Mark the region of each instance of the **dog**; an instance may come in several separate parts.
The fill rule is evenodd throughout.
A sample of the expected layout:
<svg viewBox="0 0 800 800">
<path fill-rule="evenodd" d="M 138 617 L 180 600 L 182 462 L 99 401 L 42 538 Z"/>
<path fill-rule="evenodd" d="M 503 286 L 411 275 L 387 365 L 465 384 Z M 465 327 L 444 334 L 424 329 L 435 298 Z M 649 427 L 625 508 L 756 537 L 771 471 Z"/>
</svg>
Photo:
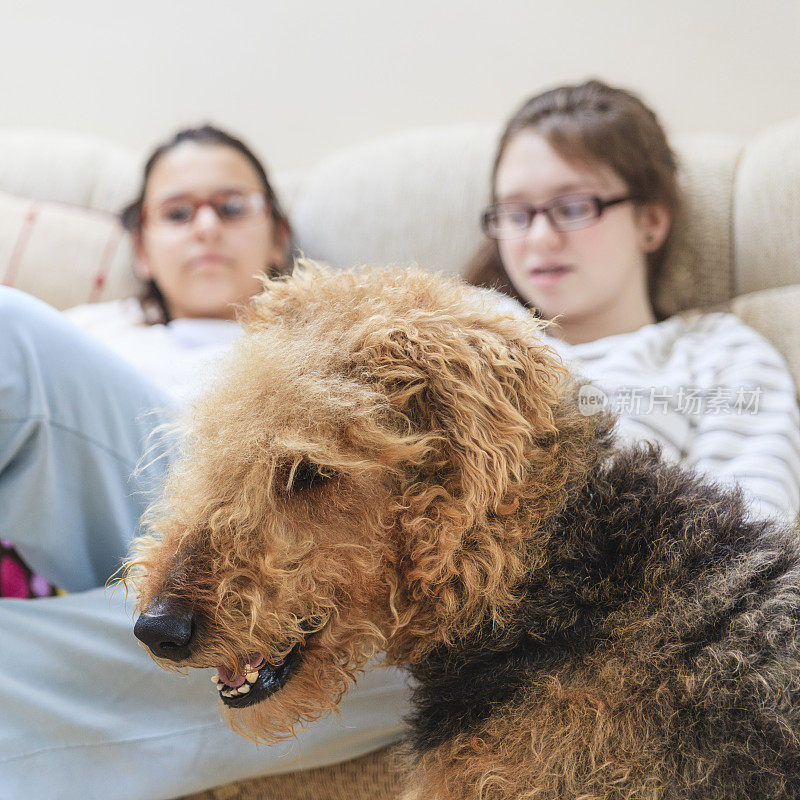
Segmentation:
<svg viewBox="0 0 800 800">
<path fill-rule="evenodd" d="M 268 281 L 242 317 L 246 332 L 219 382 L 190 412 L 180 455 L 126 567 L 141 609 L 134 631 L 163 667 L 215 668 L 223 714 L 235 730 L 258 741 L 275 741 L 334 708 L 375 654 L 409 670 L 415 682 L 408 743 L 408 800 L 679 800 L 776 800 L 800 797 L 800 538 L 797 528 L 749 519 L 742 496 L 663 460 L 654 446 L 623 447 L 616 441 L 611 414 L 580 414 L 575 382 L 545 341 L 540 322 L 505 313 L 487 293 L 421 270 L 368 269 L 341 272 L 306 262 L 289 278 Z"/>
</svg>

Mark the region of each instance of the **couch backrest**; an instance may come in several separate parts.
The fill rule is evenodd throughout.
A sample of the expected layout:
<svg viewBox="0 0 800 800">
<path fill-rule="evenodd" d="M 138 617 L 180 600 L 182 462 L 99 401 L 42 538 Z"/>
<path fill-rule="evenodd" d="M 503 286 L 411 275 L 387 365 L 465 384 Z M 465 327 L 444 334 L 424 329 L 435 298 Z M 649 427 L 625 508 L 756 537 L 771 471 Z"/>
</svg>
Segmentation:
<svg viewBox="0 0 800 800">
<path fill-rule="evenodd" d="M 747 145 L 739 161 L 733 208 L 734 251 L 736 267 L 734 293 L 740 295 L 749 292 L 800 283 L 800 116 L 766 130 Z"/>
<path fill-rule="evenodd" d="M 476 222 L 488 196 L 488 177 L 498 129 L 485 126 L 459 126 L 414 131 L 341 151 L 302 174 L 275 180 L 286 199 L 300 246 L 307 255 L 343 267 L 360 263 L 414 263 L 458 273 L 483 239 Z M 138 288 L 131 270 L 131 247 L 111 216 L 137 190 L 141 155 L 95 138 L 49 132 L 0 131 L 0 282 L 18 286 L 62 308 L 76 303 L 125 296 Z M 676 143 L 682 166 L 683 209 L 675 224 L 655 304 L 666 315 L 688 308 L 716 306 L 741 293 L 800 282 L 800 122 L 799 118 L 768 130 L 747 145 L 728 136 L 698 135 L 681 138 Z"/>
</svg>

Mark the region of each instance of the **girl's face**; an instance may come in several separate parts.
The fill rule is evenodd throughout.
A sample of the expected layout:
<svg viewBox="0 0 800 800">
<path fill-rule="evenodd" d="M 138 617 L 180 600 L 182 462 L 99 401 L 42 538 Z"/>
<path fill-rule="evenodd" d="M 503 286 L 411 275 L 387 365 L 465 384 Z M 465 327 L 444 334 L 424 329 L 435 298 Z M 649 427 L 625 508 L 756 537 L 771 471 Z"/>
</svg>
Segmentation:
<svg viewBox="0 0 800 800">
<path fill-rule="evenodd" d="M 669 227 L 669 214 L 664 207 L 652 205 L 636 206 L 629 201 L 608 208 L 587 226 L 576 230 L 557 231 L 543 213 L 536 214 L 528 230 L 517 237 L 498 240 L 498 245 L 505 270 L 520 295 L 545 318 L 558 317 L 563 337 L 568 341 L 584 341 L 637 328 L 654 320 L 647 292 L 647 253 L 661 246 Z M 522 131 L 511 138 L 498 164 L 495 185 L 497 203 L 520 201 L 539 207 L 559 197 L 576 194 L 591 194 L 605 201 L 626 196 L 629 190 L 622 178 L 610 168 L 568 162 L 558 155 L 545 139 L 533 131 Z"/>
<path fill-rule="evenodd" d="M 184 142 L 165 153 L 154 165 L 145 187 L 144 202 L 145 215 L 143 228 L 136 238 L 137 268 L 142 278 L 156 281 L 172 318 L 234 318 L 236 305 L 244 303 L 261 288 L 256 275 L 285 260 L 289 233 L 274 221 L 267 205 L 261 206 L 263 189 L 257 173 L 244 155 L 227 146 Z M 238 219 L 233 214 L 224 222 L 212 206 L 203 202 L 212 199 L 218 203 L 225 197 L 231 197 L 231 210 L 243 198 L 249 199 L 254 211 Z M 197 210 L 187 222 L 186 208 Z"/>
</svg>

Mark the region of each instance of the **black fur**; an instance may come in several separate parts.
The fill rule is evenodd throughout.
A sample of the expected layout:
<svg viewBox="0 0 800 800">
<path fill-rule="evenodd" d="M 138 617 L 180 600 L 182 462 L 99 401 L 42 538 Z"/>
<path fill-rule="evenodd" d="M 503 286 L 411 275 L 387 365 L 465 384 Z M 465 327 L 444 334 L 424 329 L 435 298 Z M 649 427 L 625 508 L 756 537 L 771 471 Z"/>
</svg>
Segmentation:
<svg viewBox="0 0 800 800">
<path fill-rule="evenodd" d="M 639 685 L 631 686 L 631 702 L 647 703 L 647 693 L 660 686 L 673 717 L 663 745 L 678 754 L 704 754 L 710 746 L 725 752 L 731 770 L 754 772 L 749 787 L 765 793 L 751 797 L 800 797 L 800 551 L 797 531 L 769 522 L 747 520 L 742 497 L 661 460 L 656 448 L 640 447 L 622 450 L 591 477 L 581 496 L 550 524 L 547 537 L 531 535 L 531 548 L 545 541 L 550 555 L 546 569 L 529 576 L 516 620 L 500 632 L 486 627 L 455 647 L 438 649 L 411 670 L 418 684 L 414 698 L 412 748 L 420 755 L 461 733 L 473 731 L 492 714 L 503 714 L 538 678 L 601 664 L 606 657 L 622 653 Z M 723 765 L 716 772 L 720 785 L 697 788 L 698 797 L 727 797 Z M 706 683 L 693 694 L 681 688 L 685 674 L 696 674 Z M 618 632 L 627 627 L 633 632 L 622 642 Z"/>
</svg>

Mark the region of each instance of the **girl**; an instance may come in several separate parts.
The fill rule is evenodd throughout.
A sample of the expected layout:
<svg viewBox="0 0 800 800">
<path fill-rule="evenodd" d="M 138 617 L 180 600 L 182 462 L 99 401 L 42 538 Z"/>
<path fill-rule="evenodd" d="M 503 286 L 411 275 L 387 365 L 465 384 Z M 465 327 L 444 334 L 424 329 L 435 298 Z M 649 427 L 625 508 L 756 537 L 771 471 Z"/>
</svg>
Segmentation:
<svg viewBox="0 0 800 800">
<path fill-rule="evenodd" d="M 169 392 L 184 397 L 202 386 L 197 366 L 224 349 L 239 332 L 235 310 L 261 289 L 257 275 L 277 276 L 290 270 L 291 229 L 288 220 L 259 160 L 243 142 L 216 128 L 209 126 L 181 131 L 155 150 L 145 165 L 142 186 L 136 199 L 121 212 L 121 220 L 133 237 L 137 272 L 146 285 L 139 299 L 81 306 L 65 313 L 74 322 L 103 341 Z"/>
<path fill-rule="evenodd" d="M 502 290 L 546 318 L 556 318 L 548 329 L 551 346 L 587 380 L 579 397 L 587 414 L 605 404 L 620 414 L 618 430 L 627 441 L 649 440 L 661 445 L 666 456 L 683 462 L 724 482 L 740 485 L 748 495 L 753 514 L 794 518 L 800 508 L 800 424 L 793 382 L 780 355 L 764 339 L 729 313 L 696 314 L 657 321 L 651 297 L 678 204 L 675 158 L 655 114 L 632 93 L 591 80 L 581 85 L 560 87 L 531 98 L 513 115 L 500 139 L 491 180 L 492 203 L 483 215 L 483 229 L 492 241 L 476 257 L 467 274 L 472 283 Z"/>
<path fill-rule="evenodd" d="M 260 161 L 244 143 L 218 128 L 208 126 L 183 130 L 155 149 L 146 164 L 139 196 L 120 214 L 124 225 L 134 237 L 137 271 L 146 283 L 141 298 L 82 306 L 65 312 L 66 316 L 101 340 L 170 394 L 183 397 L 199 389 L 207 378 L 202 367 L 226 349 L 239 330 L 233 319 L 236 307 L 260 289 L 256 274 L 278 275 L 289 269 L 290 226 Z M 51 583 L 29 570 L 8 541 L 0 540 L 0 596 L 26 597 L 47 596 L 57 592 Z"/>
<path fill-rule="evenodd" d="M 42 798 L 114 797 L 132 800 L 177 796 L 253 775 L 290 771 L 353 758 L 398 739 L 405 702 L 404 678 L 394 671 L 378 670 L 365 676 L 339 720 L 329 719 L 313 727 L 298 744 L 264 748 L 245 742 L 220 721 L 207 674 L 192 675 L 184 682 L 167 679 L 132 637 L 132 611 L 121 591 L 105 593 L 104 584 L 120 564 L 152 490 L 159 486 L 170 453 L 149 434 L 169 417 L 172 408 L 214 377 L 214 363 L 239 333 L 234 311 L 261 287 L 254 274 L 278 274 L 289 268 L 290 225 L 259 161 L 243 143 L 216 128 L 184 130 L 156 150 L 147 163 L 140 195 L 122 215 L 134 237 L 137 269 L 148 284 L 142 299 L 80 308 L 64 316 L 21 292 L 0 288 L 0 540 L 13 542 L 33 570 L 70 593 L 33 602 L 0 599 L 0 797 Z M 77 326 L 103 338 L 105 346 Z"/>
</svg>

